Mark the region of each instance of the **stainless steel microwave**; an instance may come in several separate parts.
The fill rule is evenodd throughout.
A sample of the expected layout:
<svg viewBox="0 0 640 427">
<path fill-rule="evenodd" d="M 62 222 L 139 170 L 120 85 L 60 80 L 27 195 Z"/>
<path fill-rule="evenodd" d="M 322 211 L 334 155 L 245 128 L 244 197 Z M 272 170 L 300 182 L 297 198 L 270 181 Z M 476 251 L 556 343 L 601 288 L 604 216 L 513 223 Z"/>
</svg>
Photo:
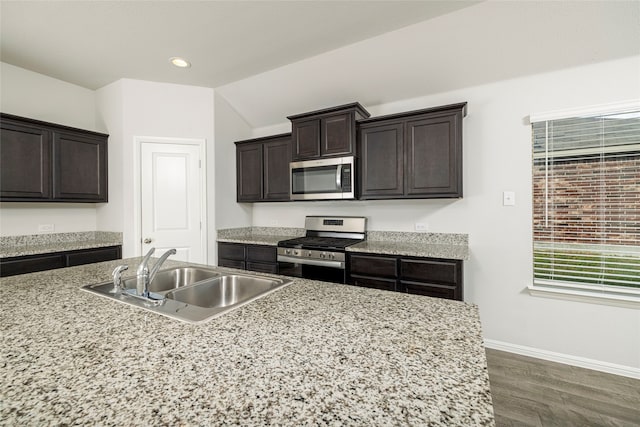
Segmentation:
<svg viewBox="0 0 640 427">
<path fill-rule="evenodd" d="M 355 195 L 354 188 L 355 184 L 354 173 L 354 156 L 334 158 L 293 162 L 290 163 L 290 200 L 321 200 L 344 199 L 354 199 Z"/>
</svg>

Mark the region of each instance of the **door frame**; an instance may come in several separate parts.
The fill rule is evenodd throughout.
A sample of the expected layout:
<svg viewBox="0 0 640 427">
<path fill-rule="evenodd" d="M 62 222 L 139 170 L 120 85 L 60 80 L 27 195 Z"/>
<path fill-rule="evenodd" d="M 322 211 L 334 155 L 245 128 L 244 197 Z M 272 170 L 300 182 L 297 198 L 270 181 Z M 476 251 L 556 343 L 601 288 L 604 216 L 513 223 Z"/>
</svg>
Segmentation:
<svg viewBox="0 0 640 427">
<path fill-rule="evenodd" d="M 208 263 L 208 232 L 207 209 L 207 173 L 206 150 L 206 139 L 194 138 L 157 137 L 149 136 L 134 136 L 134 150 L 133 163 L 134 175 L 133 179 L 134 195 L 134 206 L 133 204 L 135 252 L 138 256 L 142 256 L 142 203 L 141 184 L 142 162 L 142 144 L 146 143 L 196 146 L 199 148 L 200 162 L 200 172 L 199 176 L 201 192 L 200 197 L 201 204 L 200 209 L 201 221 L 200 240 L 203 251 L 203 264 Z"/>
</svg>

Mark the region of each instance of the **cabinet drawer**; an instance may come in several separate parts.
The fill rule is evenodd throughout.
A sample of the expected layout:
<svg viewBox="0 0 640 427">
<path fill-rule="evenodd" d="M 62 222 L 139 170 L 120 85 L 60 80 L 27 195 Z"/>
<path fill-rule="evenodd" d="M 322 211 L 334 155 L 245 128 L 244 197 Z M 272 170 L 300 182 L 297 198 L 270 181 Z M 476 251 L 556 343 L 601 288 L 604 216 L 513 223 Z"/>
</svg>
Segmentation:
<svg viewBox="0 0 640 427">
<path fill-rule="evenodd" d="M 274 246 L 269 246 L 247 245 L 247 261 L 273 263 L 275 263 L 277 259 L 277 248 Z"/>
<path fill-rule="evenodd" d="M 350 274 L 381 277 L 395 278 L 397 275 L 397 262 L 396 258 L 390 257 L 360 255 L 350 254 Z"/>
<path fill-rule="evenodd" d="M 231 260 L 245 261 L 245 245 L 241 244 L 233 243 L 218 243 L 218 255 L 219 259 L 223 258 Z"/>
<path fill-rule="evenodd" d="M 218 258 L 218 266 L 223 267 L 235 268 L 240 269 L 245 269 L 245 262 L 242 260 L 238 260 L 222 258 Z"/>
<path fill-rule="evenodd" d="M 356 286 L 385 290 L 392 291 L 396 291 L 396 280 L 392 279 L 382 279 L 366 277 L 355 276 L 351 276 L 351 280 L 350 283 Z"/>
<path fill-rule="evenodd" d="M 48 255 L 40 255 L 36 256 L 20 257 L 12 259 L 0 260 L 0 277 L 4 277 L 9 276 L 53 269 L 61 268 L 65 267 L 65 260 L 63 254 L 52 254 Z"/>
<path fill-rule="evenodd" d="M 402 259 L 400 265 L 400 278 L 403 280 L 425 282 L 437 284 L 454 285 L 461 283 L 461 278 L 462 272 L 461 265 L 461 261 L 451 260 L 440 260 L 406 259 Z"/>
<path fill-rule="evenodd" d="M 119 245 L 114 247 L 109 247 L 91 250 L 84 250 L 70 253 L 66 255 L 66 266 L 75 266 L 119 259 L 121 258 L 121 251 Z"/>
<path fill-rule="evenodd" d="M 419 283 L 401 282 L 400 286 L 403 292 L 413 294 L 422 295 L 439 298 L 458 300 L 462 300 L 460 289 L 456 286 L 438 285 L 428 285 Z"/>
<path fill-rule="evenodd" d="M 269 273 L 277 274 L 278 270 L 277 264 L 273 263 L 246 262 L 246 269 L 250 271 Z"/>
</svg>

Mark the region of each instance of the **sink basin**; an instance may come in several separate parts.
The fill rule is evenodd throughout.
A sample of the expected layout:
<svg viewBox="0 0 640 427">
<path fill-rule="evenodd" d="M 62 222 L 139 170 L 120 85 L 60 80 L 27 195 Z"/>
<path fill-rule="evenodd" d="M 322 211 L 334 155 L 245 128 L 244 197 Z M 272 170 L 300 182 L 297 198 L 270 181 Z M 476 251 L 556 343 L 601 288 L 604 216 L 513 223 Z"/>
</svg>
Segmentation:
<svg viewBox="0 0 640 427">
<path fill-rule="evenodd" d="M 226 307 L 242 303 L 255 298 L 278 287 L 282 281 L 263 277 L 239 275 L 229 275 L 216 278 L 210 279 L 192 286 L 172 291 L 166 294 L 166 298 L 200 307 L 212 308 L 219 307 Z"/>
<path fill-rule="evenodd" d="M 261 276 L 239 274 L 223 275 L 213 269 L 198 267 L 179 267 L 160 271 L 150 285 L 150 290 L 163 301 L 152 303 L 137 296 L 115 291 L 112 281 L 84 286 L 83 290 L 123 303 L 188 323 L 203 323 L 253 301 L 290 284 L 293 281 Z M 123 285 L 128 289 L 136 289 L 136 278 L 123 279 Z"/>
<path fill-rule="evenodd" d="M 160 270 L 149 285 L 149 292 L 158 293 L 168 291 L 193 284 L 210 278 L 220 276 L 220 274 L 214 270 L 200 267 L 181 267 L 161 270 Z M 136 288 L 137 278 L 132 278 L 123 280 L 123 284 L 126 289 L 131 289 Z"/>
</svg>

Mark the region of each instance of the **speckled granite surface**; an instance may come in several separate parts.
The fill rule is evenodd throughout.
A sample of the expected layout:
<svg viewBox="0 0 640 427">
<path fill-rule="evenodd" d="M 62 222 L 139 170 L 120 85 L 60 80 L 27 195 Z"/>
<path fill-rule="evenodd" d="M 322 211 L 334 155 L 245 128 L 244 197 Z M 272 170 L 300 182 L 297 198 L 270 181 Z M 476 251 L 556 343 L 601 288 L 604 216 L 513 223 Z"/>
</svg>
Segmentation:
<svg viewBox="0 0 640 427">
<path fill-rule="evenodd" d="M 409 256 L 465 260 L 469 260 L 468 238 L 468 234 L 438 233 L 419 233 L 403 232 L 372 231 L 368 232 L 366 241 L 346 248 L 347 251 Z"/>
<path fill-rule="evenodd" d="M 306 231 L 302 228 L 265 227 L 264 227 L 243 227 L 245 228 L 222 229 L 217 231 L 217 242 L 225 242 L 251 244 L 266 245 L 276 246 L 279 241 L 290 239 L 304 235 Z"/>
<path fill-rule="evenodd" d="M 60 233 L 18 236 L 8 236 L 0 237 L 0 258 L 66 251 L 73 250 L 122 245 L 122 233 L 118 232 L 110 232 L 96 231 L 92 232 Z"/>
<path fill-rule="evenodd" d="M 114 266 L 123 262 L 134 268 L 140 258 L 95 264 L 0 279 L 1 325 L 0 364 L 3 376 L 0 392 L 0 424 L 11 425 L 75 424 L 97 425 L 411 425 L 456 426 L 494 425 L 489 383 L 477 307 L 468 303 L 302 280 L 203 325 L 188 325 L 79 290 L 80 285 L 109 279 Z"/>
<path fill-rule="evenodd" d="M 462 260 L 469 260 L 469 255 L 468 246 L 464 245 L 431 244 L 416 242 L 371 241 L 366 241 L 361 243 L 347 247 L 345 251 L 352 252 L 359 252 L 383 254 L 423 257 Z"/>
<path fill-rule="evenodd" d="M 423 233 L 380 231 L 368 231 L 366 241 L 346 248 L 347 251 L 410 256 L 465 260 L 469 259 L 468 234 L 442 233 Z M 265 227 L 248 227 L 234 229 L 218 230 L 217 242 L 225 242 L 268 245 L 276 246 L 279 241 L 305 235 L 305 229 Z"/>
</svg>

